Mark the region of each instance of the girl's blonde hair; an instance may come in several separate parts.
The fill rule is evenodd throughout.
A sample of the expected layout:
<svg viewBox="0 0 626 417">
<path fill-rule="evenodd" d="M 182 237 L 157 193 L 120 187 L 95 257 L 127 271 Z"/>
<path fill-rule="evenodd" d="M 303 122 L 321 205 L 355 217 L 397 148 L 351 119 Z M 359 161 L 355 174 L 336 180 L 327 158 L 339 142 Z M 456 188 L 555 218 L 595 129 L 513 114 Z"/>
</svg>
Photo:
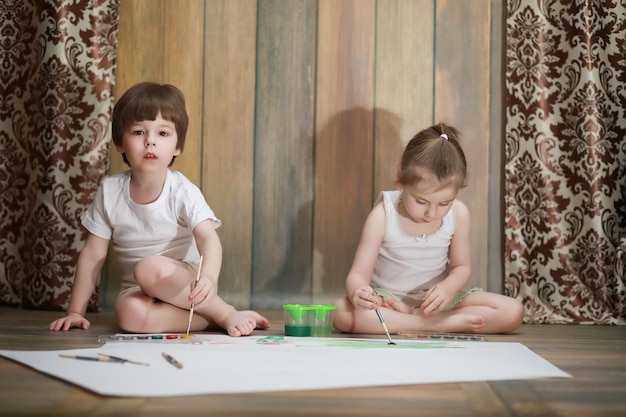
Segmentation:
<svg viewBox="0 0 626 417">
<path fill-rule="evenodd" d="M 460 132 L 455 128 L 441 123 L 425 129 L 416 134 L 408 143 L 402 155 L 398 175 L 398 183 L 403 186 L 412 185 L 431 175 L 437 178 L 442 186 L 454 185 L 458 189 L 464 186 L 466 174 L 466 159 L 459 142 Z"/>
</svg>

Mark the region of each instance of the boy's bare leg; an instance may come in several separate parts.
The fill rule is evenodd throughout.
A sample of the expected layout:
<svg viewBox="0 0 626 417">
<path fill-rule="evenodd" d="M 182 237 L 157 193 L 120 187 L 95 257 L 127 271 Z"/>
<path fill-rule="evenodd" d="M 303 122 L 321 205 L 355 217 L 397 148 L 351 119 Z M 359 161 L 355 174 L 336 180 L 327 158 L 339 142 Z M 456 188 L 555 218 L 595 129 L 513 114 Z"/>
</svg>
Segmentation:
<svg viewBox="0 0 626 417">
<path fill-rule="evenodd" d="M 116 314 L 121 327 L 128 331 L 150 333 L 186 330 L 190 306 L 188 298 L 191 283 L 195 278 L 195 273 L 187 264 L 164 257 L 156 256 L 143 259 L 136 268 L 136 279 L 142 289 L 131 290 L 120 296 L 116 305 Z M 269 328 L 269 320 L 254 311 L 238 311 L 232 306 L 226 303 L 214 292 L 210 298 L 196 304 L 191 329 L 195 331 L 203 330 L 210 326 L 220 326 L 232 336 L 249 335 L 256 328 Z"/>
<path fill-rule="evenodd" d="M 144 294 L 140 289 L 130 290 L 119 297 L 115 309 L 117 321 L 123 330 L 135 333 L 148 333 L 181 332 L 186 330 L 189 314 L 189 308 L 180 308 L 166 302 L 162 302 Z M 265 329 L 269 327 L 268 319 L 253 311 L 238 311 L 217 297 L 213 300 L 207 300 L 202 304 L 209 303 L 220 306 L 222 313 L 220 317 L 215 311 L 209 312 L 219 318 L 213 319 L 206 319 L 199 309 L 195 309 L 190 329 L 192 331 L 197 331 L 220 328 L 226 330 L 233 337 L 249 335 L 257 328 Z"/>
<path fill-rule="evenodd" d="M 187 323 L 189 315 L 189 311 L 158 300 L 153 297 L 144 294 L 140 288 L 137 288 L 126 291 L 118 297 L 115 307 L 115 314 L 117 322 L 122 330 L 133 333 L 148 333 L 181 332 L 186 330 Z M 194 315 L 192 323 L 191 329 L 195 331 L 202 330 L 208 327 L 210 323 L 202 317 Z"/>
</svg>

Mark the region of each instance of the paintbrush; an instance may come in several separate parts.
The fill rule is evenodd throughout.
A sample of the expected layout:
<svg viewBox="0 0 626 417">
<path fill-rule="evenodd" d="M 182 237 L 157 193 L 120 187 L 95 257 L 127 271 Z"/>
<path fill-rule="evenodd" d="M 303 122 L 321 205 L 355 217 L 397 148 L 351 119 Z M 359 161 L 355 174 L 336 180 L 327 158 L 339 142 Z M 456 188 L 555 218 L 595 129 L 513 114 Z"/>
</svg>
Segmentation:
<svg viewBox="0 0 626 417">
<path fill-rule="evenodd" d="M 189 315 L 187 329 L 186 334 L 188 337 L 189 333 L 191 324 L 195 306 L 195 301 L 192 301 L 192 302 Z M 201 255 L 198 269 L 196 279 L 194 284 L 194 288 L 195 288 L 199 280 L 202 267 L 203 260 L 203 256 Z"/>
<path fill-rule="evenodd" d="M 116 359 L 105 357 L 97 357 L 74 355 L 60 354 L 57 356 L 64 358 L 82 360 L 101 362 L 119 363 L 121 364 L 124 363 Z"/>
<path fill-rule="evenodd" d="M 389 331 L 380 312 L 379 308 L 376 308 L 375 311 L 378 317 L 380 322 L 382 325 L 384 329 L 390 345 L 395 345 L 396 343 L 392 341 Z"/>
<path fill-rule="evenodd" d="M 109 355 L 103 353 L 99 353 L 97 354 L 112 361 L 117 361 L 117 362 L 133 364 L 140 365 L 149 366 L 149 363 L 146 363 L 132 360 L 115 356 Z"/>
</svg>

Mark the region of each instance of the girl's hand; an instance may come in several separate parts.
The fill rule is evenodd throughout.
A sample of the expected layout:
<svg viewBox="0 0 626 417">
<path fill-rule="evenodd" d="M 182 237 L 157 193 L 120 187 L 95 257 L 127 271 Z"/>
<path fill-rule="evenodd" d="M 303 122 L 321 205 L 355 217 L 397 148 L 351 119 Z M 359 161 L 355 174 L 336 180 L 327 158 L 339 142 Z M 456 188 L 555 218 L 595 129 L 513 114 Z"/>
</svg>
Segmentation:
<svg viewBox="0 0 626 417">
<path fill-rule="evenodd" d="M 440 283 L 432 287 L 427 293 L 424 300 L 421 305 L 421 309 L 423 310 L 425 314 L 433 314 L 445 311 L 453 300 L 453 294 L 448 291 L 445 286 Z"/>
<path fill-rule="evenodd" d="M 190 293 L 188 297 L 189 302 L 192 303 L 192 302 L 197 306 L 206 300 L 212 298 L 216 293 L 216 286 L 211 280 L 206 277 L 201 276 L 196 284 L 195 281 L 190 284 Z"/>
<path fill-rule="evenodd" d="M 354 290 L 353 294 L 350 296 L 350 300 L 354 307 L 358 309 L 368 309 L 372 310 L 380 306 L 382 302 L 382 300 L 375 292 L 370 286 L 364 286 L 358 288 Z"/>
<path fill-rule="evenodd" d="M 90 325 L 89 321 L 81 315 L 77 313 L 69 313 L 66 317 L 61 318 L 54 321 L 49 324 L 48 329 L 52 331 L 57 331 L 62 330 L 66 331 L 72 328 L 79 328 L 85 330 L 89 329 Z"/>
</svg>

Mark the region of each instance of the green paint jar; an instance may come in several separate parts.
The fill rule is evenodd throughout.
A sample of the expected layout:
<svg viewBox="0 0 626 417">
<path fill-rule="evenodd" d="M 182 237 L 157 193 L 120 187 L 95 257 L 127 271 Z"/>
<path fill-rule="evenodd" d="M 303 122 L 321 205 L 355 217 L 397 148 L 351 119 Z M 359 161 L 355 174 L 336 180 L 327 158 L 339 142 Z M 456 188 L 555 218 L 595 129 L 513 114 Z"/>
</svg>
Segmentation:
<svg viewBox="0 0 626 417">
<path fill-rule="evenodd" d="M 330 304 L 283 304 L 285 327 L 285 336 L 308 336 L 319 337 L 332 336 L 334 311 L 337 306 Z"/>
</svg>

